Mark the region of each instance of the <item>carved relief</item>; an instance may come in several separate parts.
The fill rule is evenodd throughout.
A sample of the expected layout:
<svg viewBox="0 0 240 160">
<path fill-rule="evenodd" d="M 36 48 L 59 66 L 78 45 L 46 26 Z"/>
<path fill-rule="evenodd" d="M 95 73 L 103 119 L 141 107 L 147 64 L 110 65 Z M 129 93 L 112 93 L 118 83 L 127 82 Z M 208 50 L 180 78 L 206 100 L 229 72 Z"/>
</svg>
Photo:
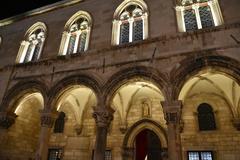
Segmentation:
<svg viewBox="0 0 240 160">
<path fill-rule="evenodd" d="M 145 118 L 150 118 L 151 116 L 151 107 L 147 101 L 142 101 L 142 105 L 141 103 L 142 107 L 141 105 L 142 111 L 142 117 Z"/>
<path fill-rule="evenodd" d="M 53 125 L 57 116 L 56 114 L 55 116 L 51 113 L 46 112 L 48 113 L 46 113 L 42 112 L 41 115 L 41 126 L 43 127 L 47 127 L 52 128 Z"/>
<path fill-rule="evenodd" d="M 15 120 L 17 116 L 15 113 L 0 113 L 0 127 L 6 129 L 8 129 L 13 123 L 14 125 Z"/>
<path fill-rule="evenodd" d="M 95 120 L 98 127 L 109 127 L 110 122 L 113 120 L 113 115 L 114 111 L 110 109 L 106 110 L 108 109 L 100 109 L 96 107 L 94 107 L 94 110 L 93 117 Z"/>
</svg>

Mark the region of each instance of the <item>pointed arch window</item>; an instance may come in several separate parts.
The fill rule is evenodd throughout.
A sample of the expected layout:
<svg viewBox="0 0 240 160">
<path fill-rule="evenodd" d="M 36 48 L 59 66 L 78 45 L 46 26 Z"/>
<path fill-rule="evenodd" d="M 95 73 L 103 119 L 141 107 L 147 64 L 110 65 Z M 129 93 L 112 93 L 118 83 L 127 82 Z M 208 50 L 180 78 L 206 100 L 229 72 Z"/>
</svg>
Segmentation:
<svg viewBox="0 0 240 160">
<path fill-rule="evenodd" d="M 178 25 L 179 31 L 183 32 L 190 31 L 211 27 L 218 26 L 223 24 L 223 19 L 219 4 L 218 5 L 218 0 L 179 0 L 178 6 L 176 6 L 176 10 Z"/>
<path fill-rule="evenodd" d="M 148 28 L 147 15 L 148 17 L 146 4 L 144 2 L 138 1 L 138 3 L 134 1 L 131 3 L 124 1 L 117 9 L 114 16 L 113 25 L 113 29 L 112 33 L 113 35 L 112 43 L 115 45 L 123 44 L 140 41 L 146 39 L 148 36 Z"/>
<path fill-rule="evenodd" d="M 54 133 L 63 133 L 64 129 L 65 121 L 65 113 L 64 112 L 60 112 L 59 116 L 58 117 L 55 122 L 54 129 Z"/>
<path fill-rule="evenodd" d="M 67 23 L 65 27 L 65 32 L 64 30 L 63 35 L 59 53 L 62 55 L 72 54 L 79 53 L 86 51 L 88 49 L 89 41 L 91 26 L 91 19 L 89 14 L 85 12 L 81 11 L 77 13 L 67 22 Z"/>
<path fill-rule="evenodd" d="M 21 44 L 17 58 L 16 62 L 19 63 L 25 63 L 30 62 L 37 61 L 40 57 L 44 43 L 46 35 L 46 26 L 42 23 L 39 22 L 39 23 L 34 24 L 27 32 L 25 38 L 26 39 L 22 41 Z"/>
<path fill-rule="evenodd" d="M 199 105 L 197 111 L 198 109 L 198 116 L 199 130 L 201 131 L 216 130 L 216 126 L 215 119 L 212 107 L 208 104 L 207 103 L 203 103 Z"/>
</svg>

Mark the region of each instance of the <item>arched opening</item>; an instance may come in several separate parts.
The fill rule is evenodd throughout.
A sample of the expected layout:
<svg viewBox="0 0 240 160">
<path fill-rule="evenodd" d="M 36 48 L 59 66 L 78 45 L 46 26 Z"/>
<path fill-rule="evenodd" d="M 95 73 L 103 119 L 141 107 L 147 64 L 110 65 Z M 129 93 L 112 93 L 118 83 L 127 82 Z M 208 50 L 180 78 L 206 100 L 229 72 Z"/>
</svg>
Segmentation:
<svg viewBox="0 0 240 160">
<path fill-rule="evenodd" d="M 183 102 L 182 115 L 182 119 L 184 126 L 182 134 L 181 134 L 183 138 L 181 140 L 183 150 L 187 154 L 184 154 L 186 160 L 188 156 L 190 160 L 200 157 L 197 155 L 208 155 L 210 160 L 217 156 L 215 151 L 217 151 L 220 156 L 227 152 L 231 153 L 232 157 L 237 157 L 238 155 L 227 148 L 221 150 L 218 146 L 222 145 L 220 144 L 230 145 L 230 142 L 223 138 L 229 138 L 234 135 L 235 136 L 239 133 L 235 127 L 234 129 L 234 121 L 239 118 L 240 98 L 240 87 L 238 83 L 229 75 L 211 68 L 206 69 L 201 71 L 194 75 L 186 81 L 180 93 L 179 98 Z M 211 144 L 215 144 L 214 146 Z"/>
<path fill-rule="evenodd" d="M 165 121 L 162 107 L 160 103 L 162 101 L 164 101 L 164 97 L 162 93 L 157 86 L 153 83 L 149 81 L 139 77 L 140 78 L 134 78 L 129 80 L 120 86 L 120 87 L 114 94 L 112 101 L 112 105 L 111 105 L 115 110 L 114 119 L 118 120 L 119 125 L 116 125 L 121 127 L 119 129 L 123 132 L 130 126 L 136 122 L 144 118 L 154 119 L 160 121 L 159 123 L 164 126 L 165 126 Z M 114 120 L 113 123 L 114 123 L 118 122 Z"/>
<path fill-rule="evenodd" d="M 56 95 L 57 99 L 56 103 L 54 104 L 56 108 L 55 109 L 60 113 L 58 118 L 55 122 L 55 127 L 52 133 L 50 138 L 49 151 L 49 156 L 54 157 L 54 155 L 58 155 L 62 159 L 70 159 L 73 157 L 70 155 L 65 153 L 67 152 L 72 153 L 73 151 L 79 153 L 74 158 L 81 159 L 90 159 L 90 153 L 85 151 L 93 147 L 94 142 L 95 138 L 95 122 L 92 116 L 93 111 L 92 107 L 97 105 L 97 99 L 95 94 L 93 90 L 84 85 L 76 84 L 74 85 L 70 85 L 62 90 Z"/>
<path fill-rule="evenodd" d="M 156 134 L 152 131 L 148 129 L 145 129 L 139 133 L 138 134 L 135 139 L 135 160 L 162 160 L 161 155 L 161 144 L 160 140 Z"/>
<path fill-rule="evenodd" d="M 40 131 L 41 127 L 40 116 L 39 110 L 42 110 L 44 107 L 44 102 L 42 94 L 39 92 L 29 92 L 17 97 L 21 97 L 19 98 L 14 100 L 16 105 L 12 108 L 15 108 L 15 113 L 17 117 L 14 124 L 9 128 L 6 134 L 5 140 L 1 142 L 0 147 L 1 152 L 0 153 L 0 159 L 20 159 L 18 160 L 34 159 L 36 152 L 39 140 Z"/>
</svg>

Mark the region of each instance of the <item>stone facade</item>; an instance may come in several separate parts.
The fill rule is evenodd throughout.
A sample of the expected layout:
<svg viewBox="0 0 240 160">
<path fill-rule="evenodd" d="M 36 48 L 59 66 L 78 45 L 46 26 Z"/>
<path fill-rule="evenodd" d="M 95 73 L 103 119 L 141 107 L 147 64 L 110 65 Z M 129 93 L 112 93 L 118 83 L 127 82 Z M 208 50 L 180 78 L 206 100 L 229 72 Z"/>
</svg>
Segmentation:
<svg viewBox="0 0 240 160">
<path fill-rule="evenodd" d="M 218 26 L 187 32 L 179 32 L 175 8 L 178 3 L 174 0 L 145 0 L 148 12 L 148 38 L 141 41 L 119 45 L 112 45 L 112 29 L 114 12 L 123 2 L 136 3 L 144 2 L 140 0 L 98 0 L 85 0 L 73 2 L 66 0 L 56 4 L 38 9 L 20 16 L 0 21 L 0 34 L 1 38 L 0 53 L 0 160 L 16 160 L 36 159 L 47 160 L 49 155 L 49 149 L 62 149 L 61 160 L 75 160 L 79 159 L 88 160 L 104 160 L 104 150 L 111 150 L 111 160 L 134 160 L 136 136 L 145 129 L 151 130 L 160 138 L 162 159 L 177 160 L 187 160 L 189 151 L 212 151 L 214 160 L 240 160 L 240 86 L 240 16 L 239 12 L 240 6 L 239 0 L 218 0 L 224 20 L 224 24 Z M 88 49 L 83 53 L 79 53 L 59 56 L 59 51 L 65 24 L 77 11 L 86 11 L 91 15 L 92 25 Z M 25 63 L 16 63 L 20 45 L 28 29 L 37 22 L 45 23 L 47 29 L 45 42 L 40 57 L 37 61 Z M 198 106 L 203 103 L 207 103 L 212 107 L 217 129 L 209 131 L 199 131 Z M 54 121 L 58 116 L 59 111 L 66 114 L 63 133 L 54 133 Z"/>
</svg>

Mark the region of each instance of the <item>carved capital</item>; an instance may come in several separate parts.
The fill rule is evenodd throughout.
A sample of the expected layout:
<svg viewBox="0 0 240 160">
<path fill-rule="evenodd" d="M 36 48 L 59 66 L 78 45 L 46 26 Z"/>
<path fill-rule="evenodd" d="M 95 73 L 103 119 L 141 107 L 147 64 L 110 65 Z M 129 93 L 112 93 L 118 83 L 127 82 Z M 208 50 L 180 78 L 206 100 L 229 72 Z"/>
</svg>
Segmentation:
<svg viewBox="0 0 240 160">
<path fill-rule="evenodd" d="M 15 120 L 17 116 L 15 113 L 13 113 L 1 112 L 0 115 L 0 127 L 6 129 L 8 129 L 13 123 L 14 125 Z"/>
<path fill-rule="evenodd" d="M 41 115 L 41 126 L 43 127 L 47 127 L 52 128 L 53 125 L 57 116 L 57 113 L 46 112 L 44 111 L 40 111 Z"/>
<path fill-rule="evenodd" d="M 105 109 L 107 108 L 102 108 L 94 107 L 94 110 L 93 117 L 95 120 L 98 127 L 107 127 L 108 129 L 109 125 L 113 119 L 113 116 L 114 110 L 110 109 L 112 108 Z"/>
<path fill-rule="evenodd" d="M 182 105 L 181 101 L 171 101 L 173 102 L 163 101 L 165 102 L 161 102 L 161 103 L 163 107 L 164 115 L 165 119 L 167 122 L 167 124 L 172 123 L 176 124 L 180 124 L 181 117 Z"/>
<path fill-rule="evenodd" d="M 234 127 L 239 131 L 240 131 L 240 118 L 236 119 L 233 119 L 232 122 Z"/>
<path fill-rule="evenodd" d="M 127 128 L 127 123 L 122 123 L 124 124 L 121 124 L 119 128 L 122 134 L 123 134 L 127 131 L 128 127 Z"/>
<path fill-rule="evenodd" d="M 79 135 L 80 135 L 82 131 L 83 125 L 78 124 L 74 126 L 75 130 L 78 136 Z"/>
</svg>

